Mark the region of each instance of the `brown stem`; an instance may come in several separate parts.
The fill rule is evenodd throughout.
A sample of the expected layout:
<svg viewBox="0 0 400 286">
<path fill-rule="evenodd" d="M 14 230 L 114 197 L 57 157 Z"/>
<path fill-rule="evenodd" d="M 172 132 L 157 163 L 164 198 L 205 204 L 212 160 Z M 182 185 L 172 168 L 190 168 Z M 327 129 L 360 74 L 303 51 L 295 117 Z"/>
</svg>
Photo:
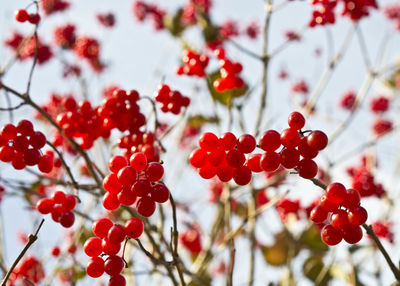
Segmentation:
<svg viewBox="0 0 400 286">
<path fill-rule="evenodd" d="M 30 234 L 28 237 L 28 241 L 25 246 L 12 265 L 6 274 L 3 280 L 2 281 L 1 286 L 6 286 L 6 283 L 13 271 L 21 259 L 22 259 L 26 252 L 30 247 L 37 239 L 38 237 L 38 233 L 44 222 L 44 219 L 42 219 L 34 234 Z"/>
</svg>

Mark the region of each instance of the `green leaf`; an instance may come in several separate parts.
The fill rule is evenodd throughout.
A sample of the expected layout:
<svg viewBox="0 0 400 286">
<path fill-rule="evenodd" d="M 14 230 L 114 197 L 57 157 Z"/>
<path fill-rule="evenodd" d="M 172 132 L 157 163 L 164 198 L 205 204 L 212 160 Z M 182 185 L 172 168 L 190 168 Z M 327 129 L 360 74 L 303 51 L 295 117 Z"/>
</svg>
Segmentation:
<svg viewBox="0 0 400 286">
<path fill-rule="evenodd" d="M 326 244 L 321 241 L 320 235 L 317 229 L 316 230 L 316 226 L 312 225 L 308 230 L 306 230 L 301 239 L 301 243 L 306 247 L 313 251 L 327 251 L 329 248 Z"/>
<path fill-rule="evenodd" d="M 314 282 L 320 282 L 317 284 L 321 286 L 325 285 L 328 285 L 329 280 L 333 279 L 332 278 L 332 277 L 329 270 L 324 269 L 324 264 L 321 256 L 311 256 L 304 262 L 303 267 L 303 272 L 305 276 L 309 279 Z M 321 272 L 326 271 L 325 274 Z"/>
<path fill-rule="evenodd" d="M 214 116 L 207 117 L 199 114 L 195 115 L 194 115 L 188 118 L 187 123 L 189 125 L 194 128 L 199 128 L 203 125 L 207 123 L 214 123 L 218 124 L 220 120 L 218 117 Z"/>
<path fill-rule="evenodd" d="M 247 91 L 249 86 L 245 85 L 240 89 L 236 89 L 230 90 L 223 92 L 218 92 L 214 89 L 213 84 L 216 79 L 221 78 L 221 75 L 219 70 L 207 75 L 207 84 L 211 97 L 216 101 L 224 105 L 229 106 L 233 103 L 232 102 L 233 98 L 239 97 L 244 95 Z"/>
<path fill-rule="evenodd" d="M 168 16 L 164 16 L 163 19 L 164 24 L 166 28 L 171 34 L 171 35 L 175 37 L 179 37 L 182 33 L 185 30 L 186 26 L 182 24 L 181 19 L 183 11 L 182 9 L 179 9 L 172 17 Z"/>
</svg>

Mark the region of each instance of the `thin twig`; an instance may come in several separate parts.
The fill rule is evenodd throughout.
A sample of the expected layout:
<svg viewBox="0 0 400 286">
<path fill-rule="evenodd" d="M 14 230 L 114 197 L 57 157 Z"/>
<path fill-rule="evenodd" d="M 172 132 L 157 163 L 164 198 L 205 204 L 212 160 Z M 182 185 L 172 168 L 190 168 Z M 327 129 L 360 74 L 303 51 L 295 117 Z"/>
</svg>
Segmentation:
<svg viewBox="0 0 400 286">
<path fill-rule="evenodd" d="M 38 233 L 44 222 L 44 219 L 42 219 L 34 234 L 30 234 L 28 237 L 28 241 L 23 249 L 14 262 L 10 268 L 2 281 L 1 286 L 5 286 L 10 276 L 17 265 L 21 259 L 22 259 L 26 252 L 31 246 L 38 238 Z"/>
</svg>

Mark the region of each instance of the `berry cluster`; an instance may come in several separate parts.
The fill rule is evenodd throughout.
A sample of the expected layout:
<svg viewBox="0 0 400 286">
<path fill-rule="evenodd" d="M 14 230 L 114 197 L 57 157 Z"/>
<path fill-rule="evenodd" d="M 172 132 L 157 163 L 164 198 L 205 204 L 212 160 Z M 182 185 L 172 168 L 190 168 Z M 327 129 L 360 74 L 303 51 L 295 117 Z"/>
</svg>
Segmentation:
<svg viewBox="0 0 400 286">
<path fill-rule="evenodd" d="M 37 25 L 40 21 L 40 15 L 37 13 L 28 14 L 28 12 L 24 9 L 20 9 L 15 12 L 15 18 L 17 21 L 22 23 L 28 21 L 32 24 Z"/>
<path fill-rule="evenodd" d="M 119 139 L 118 147 L 126 150 L 124 154 L 125 158 L 130 158 L 132 154 L 140 152 L 146 155 L 147 161 L 151 162 L 155 162 L 159 161 L 160 157 L 160 147 L 155 139 L 155 135 L 150 132 L 146 132 L 138 131 L 133 133 L 126 135 Z"/>
<path fill-rule="evenodd" d="M 92 108 L 91 103 L 85 100 L 77 103 L 73 96 L 68 96 L 63 101 L 63 107 L 66 109 L 56 117 L 56 122 L 62 129 L 63 134 L 70 138 L 80 138 L 81 140 L 80 147 L 85 150 L 89 149 L 93 146 L 93 142 L 100 137 L 107 138 L 110 136 L 111 130 L 110 126 L 106 125 L 105 121 L 99 116 L 98 111 L 99 108 Z"/>
<path fill-rule="evenodd" d="M 311 212 L 310 216 L 312 221 L 317 224 L 325 224 L 321 232 L 321 237 L 324 243 L 328 245 L 335 245 L 339 243 L 344 239 L 348 244 L 354 244 L 360 241 L 363 235 L 362 230 L 360 226 L 366 222 L 368 215 L 366 210 L 360 206 L 360 195 L 358 191 L 354 189 L 347 189 L 340 183 L 335 182 L 328 185 L 326 189 L 326 194 L 321 197 L 319 204 Z"/>
<path fill-rule="evenodd" d="M 328 139 L 324 132 L 318 130 L 310 132 L 306 137 L 300 130 L 305 126 L 305 119 L 299 112 L 294 112 L 289 115 L 288 123 L 290 128 L 285 129 L 280 133 L 274 130 L 269 130 L 263 133 L 260 138 L 258 147 L 266 152 L 263 154 L 258 153 L 250 155 L 246 160 L 245 154 L 253 152 L 256 147 L 256 141 L 254 137 L 248 134 L 245 134 L 236 139 L 235 135 L 229 132 L 224 134 L 219 138 L 214 134 L 209 132 L 205 133 L 200 137 L 199 142 L 200 147 L 192 152 L 189 158 L 191 165 L 199 170 L 198 172 L 202 178 L 209 179 L 217 175 L 222 182 L 227 182 L 233 179 L 239 185 L 247 185 L 250 181 L 252 176 L 252 172 L 258 173 L 263 171 L 270 172 L 276 171 L 281 165 L 287 169 L 291 169 L 296 168 L 301 177 L 309 179 L 315 177 L 318 171 L 318 166 L 312 159 L 316 157 L 319 151 L 323 150 L 328 144 Z M 283 147 L 279 153 L 275 151 L 283 145 Z"/>
<path fill-rule="evenodd" d="M 144 228 L 143 222 L 140 219 L 136 218 L 129 219 L 124 226 L 119 224 L 115 224 L 107 218 L 102 218 L 94 222 L 92 226 L 92 230 L 96 237 L 92 237 L 87 240 L 84 245 L 84 252 L 90 257 L 91 257 L 86 266 L 86 271 L 89 276 L 93 278 L 97 278 L 103 275 L 104 272 L 110 275 L 109 286 L 122 286 L 126 285 L 125 279 L 121 274 L 125 264 L 123 256 L 117 256 L 121 248 L 121 244 L 124 240 L 132 238 L 135 239 L 140 237 L 143 232 Z M 104 256 L 108 256 L 104 261 Z"/>
<path fill-rule="evenodd" d="M 134 3 L 133 8 L 133 13 L 137 20 L 141 22 L 145 21 L 146 18 L 151 18 L 153 21 L 154 27 L 156 30 L 160 30 L 164 29 L 164 24 L 163 19 L 166 12 L 157 6 L 153 4 L 149 4 L 145 2 L 140 0 L 136 0 Z"/>
<path fill-rule="evenodd" d="M 96 17 L 100 24 L 101 24 L 105 27 L 110 28 L 114 27 L 116 21 L 115 18 L 114 14 L 110 12 L 106 13 L 100 13 L 96 15 Z"/>
<path fill-rule="evenodd" d="M 221 78 L 216 79 L 213 83 L 215 90 L 219 92 L 223 92 L 228 90 L 239 89 L 243 88 L 244 82 L 242 78 L 238 75 L 243 69 L 242 65 L 238 62 L 233 62 L 226 57 L 224 49 L 220 48 L 215 50 L 216 57 L 220 60 L 220 72 Z"/>
<path fill-rule="evenodd" d="M 31 283 L 40 284 L 45 277 L 45 273 L 44 268 L 41 262 L 37 258 L 32 255 L 26 255 L 23 259 L 17 266 L 13 271 L 7 284 L 9 286 L 25 285 L 29 285 L 26 280 L 30 281 Z"/>
<path fill-rule="evenodd" d="M 52 194 L 50 198 L 44 198 L 38 201 L 36 205 L 36 209 L 42 214 L 51 214 L 52 219 L 56 222 L 60 223 L 63 227 L 68 228 L 72 226 L 75 220 L 75 216 L 73 212 L 71 212 L 75 209 L 76 203 L 76 198 L 72 195 L 66 194 L 62 191 L 57 191 Z"/>
<path fill-rule="evenodd" d="M 155 94 L 155 100 L 160 103 L 161 103 L 161 110 L 166 113 L 170 112 L 177 115 L 181 112 L 181 108 L 183 107 L 187 107 L 190 103 L 190 98 L 182 95 L 179 91 L 175 90 L 171 90 L 171 89 L 168 85 L 164 84 L 161 84 Z"/>
<path fill-rule="evenodd" d="M 75 25 L 70 24 L 66 24 L 61 26 L 56 27 L 53 33 L 54 37 L 54 43 L 64 49 L 70 49 L 74 47 L 76 39 L 76 35 L 75 31 L 76 29 Z"/>
<path fill-rule="evenodd" d="M 33 166 L 38 165 L 39 170 L 44 173 L 48 173 L 52 171 L 53 167 L 53 157 L 48 154 L 41 154 L 40 149 L 46 145 L 46 137 L 42 132 L 34 130 L 33 124 L 28 120 L 22 120 L 15 126 L 12 124 L 7 124 L 2 127 L 0 131 L 0 160 L 4 162 L 11 162 L 12 166 L 17 170 L 21 170 L 28 166 Z"/>
<path fill-rule="evenodd" d="M 179 75 L 184 75 L 201 77 L 205 77 L 206 74 L 205 69 L 206 69 L 209 62 L 209 58 L 208 55 L 195 52 L 195 51 L 188 49 L 183 52 L 184 53 L 182 57 L 182 65 L 178 67 L 177 71 L 175 72 Z"/>
<path fill-rule="evenodd" d="M 56 12 L 60 12 L 65 10 L 69 8 L 70 4 L 69 2 L 62 0 L 42 0 L 41 2 L 40 0 L 41 7 L 45 13 L 47 16 Z"/>
<path fill-rule="evenodd" d="M 130 157 L 129 162 L 124 156 L 115 156 L 111 158 L 108 165 L 111 173 L 104 178 L 103 183 L 104 188 L 107 192 L 103 198 L 103 204 L 104 208 L 110 211 L 116 210 L 121 205 L 130 206 L 136 202 L 136 209 L 139 214 L 145 217 L 149 217 L 155 212 L 156 206 L 156 202 L 163 203 L 169 199 L 169 190 L 163 183 L 155 183 L 162 179 L 164 172 L 164 168 L 160 163 L 154 162 L 148 163 L 146 156 L 142 153 L 135 153 Z"/>
<path fill-rule="evenodd" d="M 14 31 L 10 38 L 5 41 L 5 45 L 11 48 L 14 52 L 19 60 L 24 60 L 30 58 L 34 58 L 36 50 L 37 50 L 37 60 L 38 64 L 43 64 L 49 60 L 50 60 L 53 55 L 50 46 L 44 44 L 41 38 L 38 36 L 38 44 L 36 46 L 36 41 L 34 37 L 27 38 L 23 35 L 19 33 Z"/>
<path fill-rule="evenodd" d="M 74 46 L 74 50 L 76 54 L 77 55 L 81 58 L 86 59 L 94 71 L 101 72 L 105 66 L 101 63 L 100 58 L 100 46 L 99 42 L 95 39 L 91 37 L 86 36 L 82 36 L 77 38 Z"/>
</svg>

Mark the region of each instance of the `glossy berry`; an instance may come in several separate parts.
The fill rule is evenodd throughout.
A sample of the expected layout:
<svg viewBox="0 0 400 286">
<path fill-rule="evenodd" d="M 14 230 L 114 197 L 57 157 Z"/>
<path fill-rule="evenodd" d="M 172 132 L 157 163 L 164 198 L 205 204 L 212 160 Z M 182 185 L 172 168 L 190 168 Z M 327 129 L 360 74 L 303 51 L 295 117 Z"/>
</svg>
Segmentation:
<svg viewBox="0 0 400 286">
<path fill-rule="evenodd" d="M 119 208 L 120 206 L 120 202 L 119 202 L 117 194 L 113 193 L 106 193 L 103 197 L 102 203 L 104 208 L 109 211 L 113 211 Z"/>
<path fill-rule="evenodd" d="M 303 115 L 301 113 L 297 112 L 293 112 L 289 115 L 288 119 L 288 123 L 289 127 L 295 130 L 300 130 L 304 127 L 305 123 L 305 119 Z"/>
<path fill-rule="evenodd" d="M 125 232 L 128 237 L 135 239 L 140 237 L 143 232 L 144 228 L 143 222 L 140 219 L 136 218 L 132 218 L 127 221 L 125 225 Z"/>
<path fill-rule="evenodd" d="M 332 246 L 337 244 L 340 243 L 343 238 L 343 235 L 341 231 L 333 227 L 333 226 L 329 224 L 324 226 L 321 232 L 321 238 L 325 244 Z"/>
<path fill-rule="evenodd" d="M 104 271 L 111 276 L 120 274 L 122 271 L 124 267 L 124 263 L 121 257 L 117 256 L 109 256 L 104 263 Z"/>
<path fill-rule="evenodd" d="M 121 275 L 120 274 L 111 276 L 110 277 L 109 281 L 108 286 L 125 286 L 126 284 L 126 279 Z"/>
<path fill-rule="evenodd" d="M 296 167 L 299 162 L 300 158 L 300 155 L 298 150 L 294 148 L 285 148 L 281 151 L 280 156 L 282 166 L 286 168 L 287 169 L 291 169 L 295 167 Z"/>
<path fill-rule="evenodd" d="M 125 232 L 124 227 L 118 224 L 114 224 L 109 230 L 107 236 L 108 241 L 115 244 L 120 243 L 124 240 L 126 235 Z"/>
<path fill-rule="evenodd" d="M 142 197 L 137 201 L 136 208 L 138 213 L 144 217 L 149 217 L 154 213 L 156 209 L 156 205 L 154 201 L 149 197 Z"/>
<path fill-rule="evenodd" d="M 244 134 L 239 137 L 237 141 L 237 146 L 238 150 L 244 153 L 250 153 L 255 150 L 256 145 L 256 141 L 254 137 L 252 135 L 248 134 Z"/>
<path fill-rule="evenodd" d="M 87 240 L 86 241 L 83 247 L 85 254 L 91 257 L 96 257 L 100 255 L 103 251 L 102 250 L 102 241 L 100 238 L 96 237 L 92 237 Z"/>
<path fill-rule="evenodd" d="M 311 159 L 309 159 L 305 158 L 298 162 L 297 169 L 300 176 L 306 179 L 310 179 L 315 177 L 317 175 L 318 171 L 318 167 L 316 163 Z"/>
<path fill-rule="evenodd" d="M 342 231 L 349 225 L 349 221 L 348 218 L 347 213 L 345 210 L 341 209 L 338 209 L 333 212 L 332 213 L 330 219 L 331 224 L 333 227 Z"/>
<path fill-rule="evenodd" d="M 128 162 L 125 157 L 121 156 L 114 156 L 109 160 L 108 165 L 111 172 L 116 173 L 121 169 L 124 167 L 126 167 L 128 164 Z"/>
<path fill-rule="evenodd" d="M 109 231 L 109 230 L 113 225 L 112 221 L 110 219 L 106 218 L 102 218 L 95 221 L 92 226 L 92 230 L 95 235 L 100 238 L 105 238 L 107 235 Z"/>
<path fill-rule="evenodd" d="M 260 164 L 262 169 L 267 172 L 272 172 L 278 169 L 280 165 L 280 161 L 281 161 L 279 154 L 273 151 L 266 151 L 262 156 L 260 160 Z"/>
<path fill-rule="evenodd" d="M 283 130 L 280 136 L 280 140 L 282 144 L 283 145 L 288 148 L 294 148 L 298 146 L 300 142 L 301 138 L 299 133 L 298 131 L 291 128 L 290 128 Z"/>
<path fill-rule="evenodd" d="M 126 186 L 131 186 L 137 179 L 137 171 L 133 168 L 131 166 L 127 166 L 122 168 L 118 171 L 117 178 L 118 176 L 118 181 L 121 185 Z"/>
<path fill-rule="evenodd" d="M 129 160 L 130 162 L 131 167 L 135 169 L 136 171 L 140 171 L 144 170 L 147 166 L 147 160 L 146 156 L 142 153 L 135 153 L 133 154 L 132 154 Z"/>
<path fill-rule="evenodd" d="M 219 144 L 219 140 L 217 136 L 214 134 L 210 132 L 205 132 L 207 133 L 202 134 L 200 138 L 199 139 L 199 146 L 206 151 L 211 151 L 217 148 Z"/>
<path fill-rule="evenodd" d="M 15 17 L 16 21 L 21 22 L 21 23 L 24 22 L 28 21 L 29 17 L 29 15 L 25 9 L 20 9 L 15 12 Z"/>
<path fill-rule="evenodd" d="M 350 244 L 354 244 L 358 242 L 362 239 L 363 233 L 361 228 L 362 227 L 350 224 L 349 224 L 347 228 L 343 231 L 343 238 L 346 242 Z"/>
<path fill-rule="evenodd" d="M 161 177 L 162 179 L 164 173 L 164 169 L 162 165 L 160 163 L 154 162 L 150 162 L 152 163 L 149 163 L 145 172 L 146 176 L 149 181 L 154 182 L 161 180 Z"/>
<path fill-rule="evenodd" d="M 326 194 L 329 200 L 336 203 L 340 204 L 345 200 L 347 191 L 343 184 L 335 182 L 328 185 L 326 189 Z"/>
<path fill-rule="evenodd" d="M 236 137 L 233 133 L 229 132 L 226 132 L 220 136 L 219 141 L 220 148 L 221 148 L 226 151 L 228 151 L 232 149 L 236 146 L 237 141 Z"/>
<path fill-rule="evenodd" d="M 318 150 L 312 148 L 308 145 L 307 141 L 307 137 L 302 137 L 298 146 L 298 150 L 301 156 L 305 158 L 311 159 L 315 158 L 318 154 Z"/>
<path fill-rule="evenodd" d="M 88 262 L 86 266 L 86 272 L 89 276 L 93 278 L 97 278 L 103 275 L 104 271 L 104 262 L 102 258 L 98 257 L 92 257 Z"/>
<path fill-rule="evenodd" d="M 328 143 L 328 139 L 327 135 L 323 132 L 318 130 L 314 131 L 311 132 L 311 133 L 307 135 L 307 143 L 311 148 L 319 151 L 324 149 L 327 145 Z"/>
<path fill-rule="evenodd" d="M 162 203 L 166 202 L 169 199 L 170 193 L 167 187 L 163 184 L 155 184 L 151 189 L 151 197 L 155 202 Z"/>
<path fill-rule="evenodd" d="M 328 212 L 332 212 L 337 210 L 339 206 L 339 204 L 332 201 L 328 199 L 329 198 L 325 195 L 323 195 L 320 199 L 320 205 L 324 210 Z"/>
<path fill-rule="evenodd" d="M 61 214 L 59 222 L 63 227 L 68 228 L 72 226 L 75 220 L 75 215 L 70 211 L 66 211 Z"/>
<path fill-rule="evenodd" d="M 226 160 L 228 165 L 234 168 L 236 168 L 240 167 L 244 164 L 246 159 L 244 153 L 236 149 L 233 149 L 229 151 L 228 152 L 226 155 Z"/>
<path fill-rule="evenodd" d="M 54 205 L 53 201 L 47 198 L 42 198 L 44 199 L 39 200 L 36 205 L 36 209 L 42 214 L 49 214 L 51 212 Z"/>
<path fill-rule="evenodd" d="M 108 239 L 103 239 L 102 242 L 102 249 L 105 254 L 110 255 L 115 255 L 120 251 L 121 245 L 120 243 L 112 243 L 107 240 Z"/>
<path fill-rule="evenodd" d="M 361 198 L 359 193 L 357 190 L 353 189 L 347 189 L 346 196 L 342 203 L 343 206 L 349 209 L 351 209 L 359 205 L 360 203 Z"/>
<path fill-rule="evenodd" d="M 354 225 L 361 225 L 365 223 L 368 217 L 368 214 L 364 207 L 358 206 L 357 206 L 349 210 L 348 217 L 349 222 Z"/>
<path fill-rule="evenodd" d="M 322 223 L 326 220 L 328 216 L 328 212 L 323 208 L 319 205 L 318 205 L 311 211 L 310 216 L 310 217 L 313 222 L 317 224 Z"/>
<path fill-rule="evenodd" d="M 244 166 L 242 166 L 238 168 L 233 172 L 233 179 L 237 185 L 246 185 L 251 181 L 252 175 L 251 171 L 248 167 Z"/>
<path fill-rule="evenodd" d="M 265 151 L 274 151 L 280 147 L 281 143 L 280 135 L 277 131 L 273 130 L 268 130 L 262 134 L 259 140 L 259 147 Z"/>
<path fill-rule="evenodd" d="M 258 173 L 263 171 L 263 169 L 261 167 L 261 160 L 262 154 L 256 153 L 258 154 L 253 154 L 249 156 L 245 164 L 252 172 Z"/>
<path fill-rule="evenodd" d="M 199 148 L 192 151 L 189 157 L 189 161 L 192 166 L 196 168 L 200 168 L 204 166 L 207 162 L 207 152 L 202 149 Z"/>
</svg>

